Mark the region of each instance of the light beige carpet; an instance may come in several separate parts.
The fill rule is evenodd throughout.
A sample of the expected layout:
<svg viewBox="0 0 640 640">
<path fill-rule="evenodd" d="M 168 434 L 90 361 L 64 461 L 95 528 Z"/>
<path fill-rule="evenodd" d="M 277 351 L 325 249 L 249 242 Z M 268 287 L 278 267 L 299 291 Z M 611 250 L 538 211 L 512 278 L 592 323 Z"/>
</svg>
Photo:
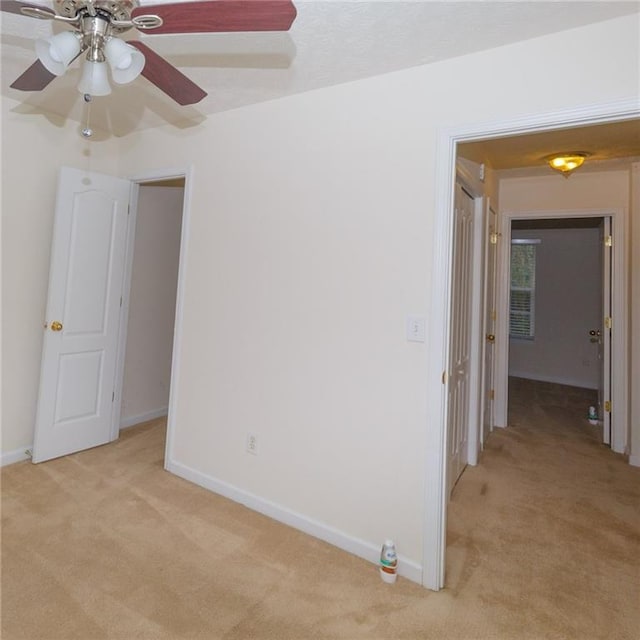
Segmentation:
<svg viewBox="0 0 640 640">
<path fill-rule="evenodd" d="M 401 578 L 394 586 L 382 583 L 374 566 L 162 471 L 164 425 L 159 421 L 124 431 L 119 442 L 40 465 L 22 463 L 2 469 L 2 640 L 267 639 L 343 638 L 348 639 L 580 639 L 637 640 L 640 636 L 640 471 L 600 444 L 585 418 L 590 392 L 514 380 L 512 427 L 492 433 L 479 466 L 466 470 L 456 488 L 450 505 L 447 589 L 435 594 Z"/>
</svg>

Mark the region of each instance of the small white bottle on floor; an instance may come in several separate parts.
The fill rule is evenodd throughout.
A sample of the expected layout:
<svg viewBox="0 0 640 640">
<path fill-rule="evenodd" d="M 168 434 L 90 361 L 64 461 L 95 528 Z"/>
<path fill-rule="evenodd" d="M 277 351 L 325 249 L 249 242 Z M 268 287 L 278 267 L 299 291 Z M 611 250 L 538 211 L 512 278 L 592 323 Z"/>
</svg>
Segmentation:
<svg viewBox="0 0 640 640">
<path fill-rule="evenodd" d="M 397 555 L 395 545 L 392 540 L 386 540 L 382 547 L 380 557 L 380 575 L 383 581 L 387 583 L 395 583 L 397 578 Z"/>
</svg>

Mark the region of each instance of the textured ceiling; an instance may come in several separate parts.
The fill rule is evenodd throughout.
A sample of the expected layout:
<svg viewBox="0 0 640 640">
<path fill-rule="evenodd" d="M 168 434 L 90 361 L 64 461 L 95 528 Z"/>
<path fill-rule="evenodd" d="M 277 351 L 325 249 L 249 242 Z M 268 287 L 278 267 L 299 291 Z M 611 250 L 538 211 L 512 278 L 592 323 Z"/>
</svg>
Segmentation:
<svg viewBox="0 0 640 640">
<path fill-rule="evenodd" d="M 240 106 L 458 56 L 636 12 L 639 6 L 637 1 L 517 1 L 513 2 L 353 1 L 294 0 L 299 15 L 289 33 L 262 33 L 141 36 L 126 34 L 127 39 L 139 37 L 210 93 L 203 101 L 190 107 L 180 107 L 142 77 L 129 85 L 115 87 L 110 96 L 94 100 L 92 107 L 92 123 L 118 137 L 139 129 L 170 123 L 183 128 L 196 124 L 209 114 Z M 2 17 L 1 59 L 2 63 L 1 94 L 19 102 L 14 111 L 41 114 L 56 122 L 68 119 L 80 122 L 84 105 L 76 89 L 79 73 L 78 62 L 62 77 L 56 79 L 41 93 L 23 93 L 8 87 L 35 59 L 33 48 L 35 38 L 52 34 L 52 22 L 4 13 Z M 167 2 L 142 0 L 142 6 Z"/>
</svg>

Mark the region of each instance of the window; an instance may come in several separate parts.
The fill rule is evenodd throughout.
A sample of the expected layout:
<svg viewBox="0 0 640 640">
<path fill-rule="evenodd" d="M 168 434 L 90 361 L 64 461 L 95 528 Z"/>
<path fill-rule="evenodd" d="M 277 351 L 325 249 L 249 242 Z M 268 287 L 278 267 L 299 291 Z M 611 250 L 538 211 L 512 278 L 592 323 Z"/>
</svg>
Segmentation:
<svg viewBox="0 0 640 640">
<path fill-rule="evenodd" d="M 511 276 L 510 299 L 510 338 L 533 339 L 535 334 L 535 282 L 536 260 L 536 246 L 541 241 L 537 239 L 512 239 L 510 271 Z"/>
</svg>

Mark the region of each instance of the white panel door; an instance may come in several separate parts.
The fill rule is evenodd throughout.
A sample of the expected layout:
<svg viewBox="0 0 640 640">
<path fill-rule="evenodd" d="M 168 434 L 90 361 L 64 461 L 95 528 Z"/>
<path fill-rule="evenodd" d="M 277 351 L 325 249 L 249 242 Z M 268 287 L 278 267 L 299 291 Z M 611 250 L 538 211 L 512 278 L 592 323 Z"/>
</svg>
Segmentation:
<svg viewBox="0 0 640 640">
<path fill-rule="evenodd" d="M 456 184 L 455 201 L 452 278 L 452 324 L 450 340 L 448 399 L 448 464 L 447 481 L 449 494 L 468 462 L 469 400 L 469 389 L 471 337 L 473 245 L 474 200 L 459 184 Z"/>
<path fill-rule="evenodd" d="M 113 403 L 120 322 L 120 311 L 126 251 L 127 224 L 130 182 L 109 176 L 62 167 L 59 179 L 55 216 L 40 384 L 32 461 L 39 462 L 109 442 L 118 436 L 112 432 Z"/>
</svg>

